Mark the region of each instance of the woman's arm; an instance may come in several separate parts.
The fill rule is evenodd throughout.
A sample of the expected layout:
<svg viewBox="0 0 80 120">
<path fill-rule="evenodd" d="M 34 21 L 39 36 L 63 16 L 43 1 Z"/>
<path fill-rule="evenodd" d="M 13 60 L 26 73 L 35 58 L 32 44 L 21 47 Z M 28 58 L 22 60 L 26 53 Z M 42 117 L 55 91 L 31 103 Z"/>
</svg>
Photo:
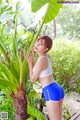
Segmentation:
<svg viewBox="0 0 80 120">
<path fill-rule="evenodd" d="M 33 73 L 33 64 L 29 64 L 29 72 L 30 80 L 33 81 L 31 80 Z"/>
<path fill-rule="evenodd" d="M 34 73 L 33 70 L 33 64 L 29 61 L 31 61 L 30 55 L 27 60 L 28 60 L 29 68 L 29 73 L 31 82 L 35 82 L 38 78 L 41 71 L 42 71 L 43 67 L 45 64 L 45 60 L 46 59 L 42 58 L 36 63 Z"/>
<path fill-rule="evenodd" d="M 36 63 L 35 68 L 33 73 L 33 71 L 32 66 L 29 66 L 30 74 L 30 78 L 31 82 L 35 82 L 38 78 L 40 74 L 40 72 L 41 72 L 44 65 L 43 66 L 43 61 L 40 61 Z"/>
<path fill-rule="evenodd" d="M 27 61 L 29 66 L 29 70 L 30 78 L 31 78 L 33 71 L 34 63 L 35 65 L 34 58 L 34 51 L 31 51 L 33 52 L 29 55 L 27 55 Z"/>
</svg>

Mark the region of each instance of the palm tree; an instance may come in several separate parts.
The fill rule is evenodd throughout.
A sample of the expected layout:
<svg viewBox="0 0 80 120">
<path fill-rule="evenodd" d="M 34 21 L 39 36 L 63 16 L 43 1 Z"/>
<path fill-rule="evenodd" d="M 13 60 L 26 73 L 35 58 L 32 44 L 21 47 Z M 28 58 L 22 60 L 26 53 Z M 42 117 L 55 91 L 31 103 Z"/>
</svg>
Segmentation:
<svg viewBox="0 0 80 120">
<path fill-rule="evenodd" d="M 19 3 L 16 4 L 16 10 L 14 15 L 13 13 L 14 20 L 14 32 L 10 35 L 12 36 L 8 36 L 9 41 L 11 41 L 11 45 L 9 46 L 7 46 L 6 42 L 7 38 L 4 33 L 4 27 L 6 23 L 5 22 L 1 31 L 0 38 L 0 51 L 1 55 L 0 66 L 0 85 L 1 89 L 5 91 L 7 94 L 7 95 L 12 97 L 14 104 L 15 109 L 16 111 L 16 115 L 15 120 L 34 120 L 32 119 L 36 118 L 36 120 L 44 120 L 46 119 L 42 113 L 36 108 L 34 106 L 33 101 L 32 97 L 33 98 L 35 92 L 31 91 L 30 90 L 28 85 L 32 82 L 29 81 L 29 72 L 28 63 L 27 63 L 25 49 L 23 49 L 19 48 L 18 39 L 17 41 L 18 34 L 17 27 L 18 9 L 17 11 L 18 5 Z M 33 41 L 31 43 L 29 49 L 28 47 L 28 52 L 29 54 L 32 49 L 34 44 L 41 30 L 44 23 L 47 23 L 54 19 L 59 12 L 59 11 L 62 6 L 56 3 L 56 0 L 43 0 L 36 1 L 38 0 L 32 0 L 31 4 L 32 6 L 32 11 L 35 12 L 39 10 L 43 6 L 46 4 L 47 4 L 47 8 L 44 16 L 43 17 L 42 22 L 39 28 L 39 30 L 37 34 L 33 39 L 32 37 Z M 6 15 L 7 17 L 5 18 L 9 18 L 11 17 L 12 12 L 9 10 L 12 10 L 7 8 L 10 6 L 4 6 L 4 8 L 2 12 L 0 13 L 0 17 L 5 20 L 4 21 L 9 20 L 7 19 L 6 20 L 4 19 Z M 0 20 L 0 21 L 2 25 L 3 20 L 1 22 L 1 18 Z M 1 17 L 3 14 L 5 16 L 3 17 Z M 31 93 L 29 96 L 29 92 Z M 32 83 L 31 86 L 33 86 Z M 36 95 L 35 96 L 36 98 Z"/>
</svg>

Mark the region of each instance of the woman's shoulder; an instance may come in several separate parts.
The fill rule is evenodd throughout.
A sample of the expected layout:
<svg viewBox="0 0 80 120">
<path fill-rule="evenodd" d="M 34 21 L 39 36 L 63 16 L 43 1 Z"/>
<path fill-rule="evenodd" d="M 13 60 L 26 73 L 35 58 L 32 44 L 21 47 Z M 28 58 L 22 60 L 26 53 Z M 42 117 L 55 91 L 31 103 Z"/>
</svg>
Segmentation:
<svg viewBox="0 0 80 120">
<path fill-rule="evenodd" d="M 39 57 L 37 62 L 41 63 L 40 64 L 44 66 L 44 65 L 48 64 L 48 57 L 46 56 L 41 56 Z"/>
</svg>

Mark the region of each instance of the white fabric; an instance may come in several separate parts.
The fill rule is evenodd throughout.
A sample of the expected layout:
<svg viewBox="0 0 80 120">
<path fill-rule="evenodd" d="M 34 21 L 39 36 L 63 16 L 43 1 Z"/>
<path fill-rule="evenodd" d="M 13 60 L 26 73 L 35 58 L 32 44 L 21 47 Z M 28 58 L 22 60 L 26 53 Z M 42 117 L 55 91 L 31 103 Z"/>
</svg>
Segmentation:
<svg viewBox="0 0 80 120">
<path fill-rule="evenodd" d="M 40 75 L 38 76 L 41 78 L 46 77 L 52 74 L 52 69 L 50 61 L 48 57 L 46 56 L 42 56 L 37 60 L 39 61 L 41 57 L 47 57 L 48 59 L 48 66 L 45 70 L 41 71 Z M 34 73 L 35 67 L 34 65 L 33 71 Z"/>
</svg>

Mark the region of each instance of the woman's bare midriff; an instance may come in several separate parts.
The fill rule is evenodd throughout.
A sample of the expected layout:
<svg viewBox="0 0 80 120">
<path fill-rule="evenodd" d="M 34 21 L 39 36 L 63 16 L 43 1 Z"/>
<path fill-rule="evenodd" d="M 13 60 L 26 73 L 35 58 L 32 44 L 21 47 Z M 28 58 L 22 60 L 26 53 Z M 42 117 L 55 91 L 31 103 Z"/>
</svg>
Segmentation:
<svg viewBox="0 0 80 120">
<path fill-rule="evenodd" d="M 49 76 L 41 78 L 39 78 L 41 83 L 42 87 L 43 88 L 48 85 L 54 82 L 55 81 L 53 77 L 53 75 L 49 75 Z"/>
</svg>

